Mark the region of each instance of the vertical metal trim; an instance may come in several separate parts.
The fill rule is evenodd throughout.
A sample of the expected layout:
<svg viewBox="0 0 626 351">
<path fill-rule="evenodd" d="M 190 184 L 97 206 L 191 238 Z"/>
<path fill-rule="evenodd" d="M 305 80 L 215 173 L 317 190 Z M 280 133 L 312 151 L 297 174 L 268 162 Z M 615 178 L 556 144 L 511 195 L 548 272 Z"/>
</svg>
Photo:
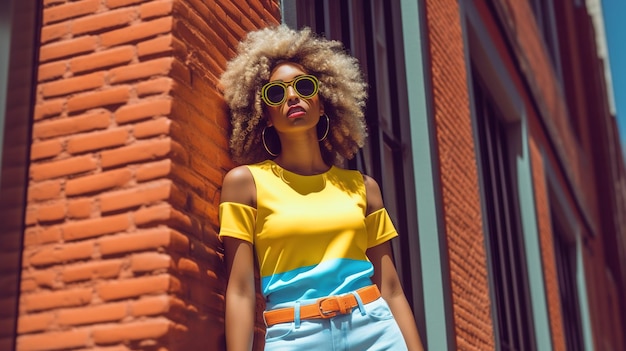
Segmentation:
<svg viewBox="0 0 626 351">
<path fill-rule="evenodd" d="M 32 117 L 34 108 L 37 82 L 37 67 L 40 38 L 42 7 L 41 1 L 2 0 L 0 6 L 0 47 L 4 50 L 0 52 L 0 112 L 0 253 L 3 257 L 0 267 L 0 278 L 3 282 L 3 291 L 5 296 L 0 302 L 5 327 L 0 333 L 0 343 L 3 349 L 16 349 L 18 310 L 20 291 L 21 268 L 27 198 L 29 157 L 31 144 Z"/>
<path fill-rule="evenodd" d="M 518 185 L 520 208 L 524 238 L 526 249 L 526 258 L 534 322 L 536 342 L 538 350 L 552 350 L 552 340 L 545 289 L 544 273 L 543 266 L 536 213 L 534 194 L 534 189 L 532 179 L 532 166 L 530 162 L 530 152 L 528 140 L 527 120 L 526 113 L 522 112 L 521 122 L 522 156 L 517 158 Z"/>
<path fill-rule="evenodd" d="M 6 117 L 5 119 L 7 104 L 6 106 L 6 101 L 8 89 L 9 73 L 9 66 L 11 51 L 12 27 L 13 1 L 6 1 L 2 0 L 4 10 L 0 14 L 0 168 L 3 163 L 2 162 L 4 139 L 5 127 Z M 2 172 L 0 172 L 0 185 L 2 178 Z"/>
<path fill-rule="evenodd" d="M 423 288 L 426 335 L 422 335 L 424 346 L 430 350 L 448 350 L 455 349 L 449 270 L 447 262 L 447 249 L 441 211 L 441 199 L 437 162 L 438 164 L 432 121 L 432 110 L 427 100 L 428 93 L 427 72 L 423 51 L 424 30 L 423 21 L 423 4 L 418 0 L 400 0 L 402 25 L 406 82 L 408 101 L 408 109 L 410 124 L 417 209 L 417 219 Z"/>
<path fill-rule="evenodd" d="M 575 234 L 576 236 L 576 280 L 579 297 L 578 299 L 579 303 L 581 324 L 583 331 L 583 340 L 585 348 L 583 349 L 590 351 L 594 351 L 594 345 L 592 329 L 591 325 L 588 300 L 587 291 L 587 287 L 584 268 L 582 240 L 582 234 L 579 227 Z"/>
<path fill-rule="evenodd" d="M 297 6 L 296 1 L 292 0 L 280 0 L 281 16 L 281 23 L 287 25 L 288 27 L 296 29 L 297 27 Z"/>
</svg>

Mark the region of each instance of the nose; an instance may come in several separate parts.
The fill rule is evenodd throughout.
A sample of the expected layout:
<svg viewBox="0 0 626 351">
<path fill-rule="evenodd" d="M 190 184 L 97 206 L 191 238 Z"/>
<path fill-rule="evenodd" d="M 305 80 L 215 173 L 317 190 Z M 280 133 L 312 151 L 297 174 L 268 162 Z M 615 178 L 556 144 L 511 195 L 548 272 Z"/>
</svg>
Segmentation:
<svg viewBox="0 0 626 351">
<path fill-rule="evenodd" d="M 299 97 L 292 86 L 288 86 L 286 89 L 286 92 L 287 102 L 296 102 L 298 101 Z"/>
</svg>

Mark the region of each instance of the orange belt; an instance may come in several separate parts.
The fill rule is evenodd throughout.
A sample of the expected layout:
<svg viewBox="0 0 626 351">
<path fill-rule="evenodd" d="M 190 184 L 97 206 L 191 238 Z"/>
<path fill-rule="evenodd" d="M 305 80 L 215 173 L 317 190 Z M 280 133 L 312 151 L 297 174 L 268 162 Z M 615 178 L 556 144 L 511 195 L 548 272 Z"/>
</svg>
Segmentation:
<svg viewBox="0 0 626 351">
<path fill-rule="evenodd" d="M 320 318 L 324 319 L 331 318 L 339 314 L 346 314 L 351 312 L 353 308 L 357 307 L 358 303 L 356 297 L 351 293 L 342 295 L 325 297 L 318 299 L 314 304 L 300 306 L 300 319 L 315 319 Z M 279 323 L 293 322 L 295 313 L 293 306 L 287 308 L 281 308 L 264 312 L 264 317 L 267 327 Z M 372 285 L 355 291 L 360 297 L 363 304 L 373 302 L 381 296 L 379 290 L 376 285 Z"/>
</svg>

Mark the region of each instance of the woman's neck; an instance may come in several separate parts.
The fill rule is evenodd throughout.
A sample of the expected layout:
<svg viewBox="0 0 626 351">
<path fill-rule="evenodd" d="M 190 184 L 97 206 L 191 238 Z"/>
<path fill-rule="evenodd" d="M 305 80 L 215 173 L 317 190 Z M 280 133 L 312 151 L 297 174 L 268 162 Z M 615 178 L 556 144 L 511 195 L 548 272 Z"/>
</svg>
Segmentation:
<svg viewBox="0 0 626 351">
<path fill-rule="evenodd" d="M 292 172 L 303 175 L 311 175 L 323 173 L 327 171 L 329 167 L 324 161 L 322 157 L 319 143 L 315 137 L 303 138 L 291 138 L 288 136 L 281 136 L 281 154 L 273 160 L 283 168 Z"/>
</svg>

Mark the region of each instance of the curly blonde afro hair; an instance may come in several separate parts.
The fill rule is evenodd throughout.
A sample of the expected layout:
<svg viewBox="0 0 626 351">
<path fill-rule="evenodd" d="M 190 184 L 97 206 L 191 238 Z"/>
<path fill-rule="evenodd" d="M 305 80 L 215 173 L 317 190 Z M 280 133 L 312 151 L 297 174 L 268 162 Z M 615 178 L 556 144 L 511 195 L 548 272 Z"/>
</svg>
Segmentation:
<svg viewBox="0 0 626 351">
<path fill-rule="evenodd" d="M 351 159 L 363 144 L 367 134 L 364 116 L 365 101 L 367 97 L 367 88 L 357 60 L 347 53 L 340 42 L 326 39 L 315 34 L 308 28 L 293 30 L 284 25 L 280 25 L 248 33 L 247 37 L 239 44 L 236 57 L 229 61 L 220 81 L 223 91 L 224 98 L 230 109 L 232 129 L 230 144 L 233 160 L 242 163 L 256 163 L 271 157 L 262 145 L 261 135 L 266 123 L 263 115 L 264 107 L 259 93 L 263 85 L 268 82 L 272 69 L 280 62 L 286 61 L 298 64 L 309 74 L 316 76 L 320 81 L 318 94 L 330 121 L 328 137 L 321 142 L 321 150 L 325 161 L 329 164 L 339 164 L 345 159 Z"/>
</svg>

